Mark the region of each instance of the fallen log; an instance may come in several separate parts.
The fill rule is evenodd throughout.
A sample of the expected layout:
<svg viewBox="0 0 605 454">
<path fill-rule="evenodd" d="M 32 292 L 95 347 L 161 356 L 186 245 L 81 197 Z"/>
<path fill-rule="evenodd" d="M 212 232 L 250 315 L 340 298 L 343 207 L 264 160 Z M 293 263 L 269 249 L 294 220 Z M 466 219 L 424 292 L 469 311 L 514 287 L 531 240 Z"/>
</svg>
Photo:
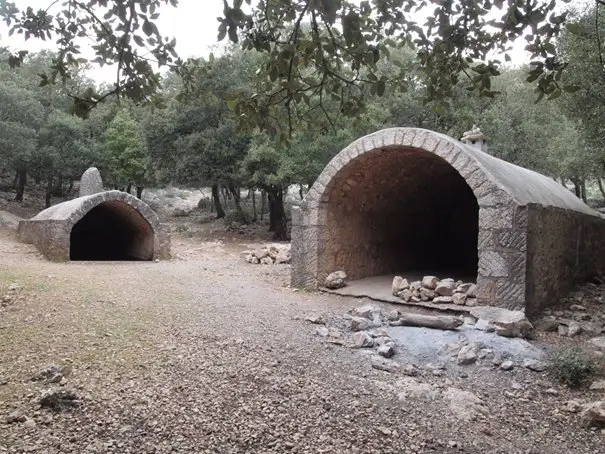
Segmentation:
<svg viewBox="0 0 605 454">
<path fill-rule="evenodd" d="M 439 315 L 435 316 L 409 313 L 403 313 L 398 320 L 390 322 L 390 326 L 417 326 L 445 330 L 455 330 L 463 324 L 463 320 L 461 318 L 447 315 Z"/>
</svg>

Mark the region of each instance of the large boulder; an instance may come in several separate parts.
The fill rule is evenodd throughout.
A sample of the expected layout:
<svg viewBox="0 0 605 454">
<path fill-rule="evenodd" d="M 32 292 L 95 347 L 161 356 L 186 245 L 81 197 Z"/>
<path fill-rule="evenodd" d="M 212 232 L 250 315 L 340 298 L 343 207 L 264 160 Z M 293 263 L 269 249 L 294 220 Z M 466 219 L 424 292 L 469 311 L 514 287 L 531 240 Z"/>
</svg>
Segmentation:
<svg viewBox="0 0 605 454">
<path fill-rule="evenodd" d="M 474 306 L 469 314 L 478 319 L 482 319 L 495 328 L 495 331 L 498 335 L 506 337 L 514 337 L 531 338 L 533 334 L 533 326 L 529 321 L 523 311 L 513 311 L 502 308 L 485 306 Z"/>
</svg>

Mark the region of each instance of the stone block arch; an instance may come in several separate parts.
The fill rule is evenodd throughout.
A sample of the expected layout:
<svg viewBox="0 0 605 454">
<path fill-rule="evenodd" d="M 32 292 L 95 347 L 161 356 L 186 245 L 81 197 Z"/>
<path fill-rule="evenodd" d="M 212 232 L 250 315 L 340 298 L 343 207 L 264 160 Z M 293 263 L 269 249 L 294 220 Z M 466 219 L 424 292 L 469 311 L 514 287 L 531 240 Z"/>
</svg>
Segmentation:
<svg viewBox="0 0 605 454">
<path fill-rule="evenodd" d="M 547 177 L 503 161 L 442 134 L 418 128 L 390 128 L 359 138 L 334 157 L 319 176 L 300 206 L 292 211 L 292 286 L 297 287 L 317 288 L 330 272 L 343 269 L 354 279 L 381 274 L 403 272 L 407 266 L 440 272 L 439 265 L 449 261 L 449 272 L 456 272 L 456 260 L 460 261 L 464 272 L 470 271 L 477 283 L 479 302 L 514 309 L 525 308 L 529 296 L 539 301 L 556 292 L 551 289 L 536 296 L 533 284 L 528 286 L 527 276 L 535 271 L 533 264 L 546 247 L 535 242 L 534 250 L 529 250 L 532 214 L 540 207 L 572 213 L 574 217 L 603 225 L 599 216 L 563 187 Z M 451 241 L 458 241 L 462 247 L 452 246 Z M 451 224 L 460 223 L 458 231 Z"/>
<path fill-rule="evenodd" d="M 22 221 L 19 226 L 19 237 L 25 242 L 34 243 L 44 256 L 52 260 L 150 260 L 170 257 L 170 240 L 156 213 L 141 200 L 127 193 L 119 191 L 107 191 L 77 198 L 51 207 L 31 219 Z"/>
</svg>

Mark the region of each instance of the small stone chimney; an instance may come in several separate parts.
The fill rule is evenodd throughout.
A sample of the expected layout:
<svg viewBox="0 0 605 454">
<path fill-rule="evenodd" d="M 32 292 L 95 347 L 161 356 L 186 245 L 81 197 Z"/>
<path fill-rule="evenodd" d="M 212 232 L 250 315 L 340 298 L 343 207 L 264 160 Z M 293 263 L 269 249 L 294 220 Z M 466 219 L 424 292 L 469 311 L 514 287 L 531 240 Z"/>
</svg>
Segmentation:
<svg viewBox="0 0 605 454">
<path fill-rule="evenodd" d="M 470 131 L 465 132 L 463 136 L 460 140 L 464 143 L 483 152 L 487 152 L 487 140 L 484 135 L 476 125 L 474 125 Z"/>
</svg>

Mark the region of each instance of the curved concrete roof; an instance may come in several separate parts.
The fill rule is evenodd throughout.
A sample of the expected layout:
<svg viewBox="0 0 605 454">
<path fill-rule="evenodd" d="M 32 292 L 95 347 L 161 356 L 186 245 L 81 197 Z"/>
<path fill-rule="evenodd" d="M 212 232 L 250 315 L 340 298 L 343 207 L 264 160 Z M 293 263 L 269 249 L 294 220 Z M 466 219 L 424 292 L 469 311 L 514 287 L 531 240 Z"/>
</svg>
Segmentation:
<svg viewBox="0 0 605 454">
<path fill-rule="evenodd" d="M 52 206 L 42 211 L 28 221 L 43 221 L 47 220 L 62 221 L 67 221 L 72 224 L 78 222 L 85 214 L 98 205 L 105 202 L 116 201 L 124 202 L 139 212 L 150 224 L 154 229 L 159 226 L 160 221 L 155 212 L 145 203 L 139 199 L 125 192 L 115 190 L 113 191 L 107 191 L 77 198 Z"/>
<path fill-rule="evenodd" d="M 518 205 L 536 204 L 548 207 L 555 207 L 579 212 L 598 217 L 602 217 L 568 190 L 549 177 L 502 160 L 465 144 L 443 134 L 420 128 L 389 128 L 365 136 L 353 142 L 330 161 L 314 185 L 315 194 L 310 192 L 303 203 L 312 203 L 321 199 L 332 180 L 341 169 L 357 157 L 374 150 L 387 147 L 400 146 L 421 149 L 437 154 L 454 166 L 464 178 L 478 170 L 483 174 L 482 180 L 487 180 L 505 193 Z M 465 155 L 467 159 L 460 159 L 460 154 Z M 469 184 L 474 191 L 477 188 Z"/>
</svg>

